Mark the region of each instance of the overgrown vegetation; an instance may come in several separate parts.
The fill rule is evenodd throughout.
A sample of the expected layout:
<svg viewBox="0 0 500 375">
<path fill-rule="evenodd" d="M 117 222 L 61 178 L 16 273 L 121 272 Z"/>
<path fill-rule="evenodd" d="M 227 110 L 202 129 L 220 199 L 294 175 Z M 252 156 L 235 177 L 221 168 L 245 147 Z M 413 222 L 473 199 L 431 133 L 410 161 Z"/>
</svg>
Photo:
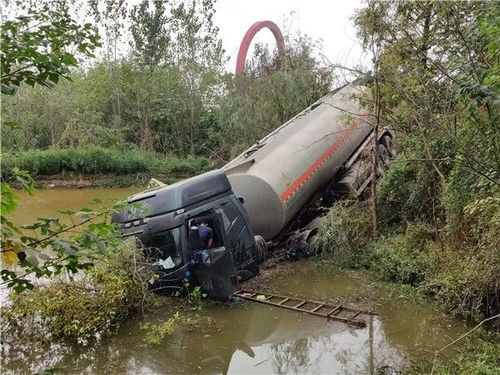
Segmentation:
<svg viewBox="0 0 500 375">
<path fill-rule="evenodd" d="M 220 331 L 220 325 L 212 318 L 208 316 L 187 314 L 176 311 L 168 320 L 158 323 L 147 322 L 141 324 L 140 328 L 147 333 L 144 340 L 149 346 L 157 346 L 172 335 L 176 329 L 182 328 L 184 330 L 191 331 L 202 330 L 206 331 L 209 326 L 209 330 Z"/>
<path fill-rule="evenodd" d="M 368 269 L 380 279 L 412 286 L 436 298 L 449 313 L 476 322 L 498 315 L 500 311 L 500 207 L 500 132 L 499 85 L 497 72 L 500 66 L 499 24 L 499 8 L 497 3 L 424 2 L 371 2 L 354 17 L 359 34 L 366 47 L 375 43 L 380 49 L 379 75 L 382 112 L 381 125 L 394 129 L 397 136 L 399 154 L 385 178 L 378 187 L 376 196 L 380 235 L 376 239 L 370 231 L 374 219 L 368 213 L 367 202 L 338 203 L 332 208 L 327 221 L 320 231 L 317 243 L 324 253 L 323 261 L 350 267 Z M 440 373 L 498 373 L 498 367 L 498 344 L 493 342 L 493 335 L 486 334 L 465 349 L 467 355 L 440 369 Z M 490 323 L 490 329 L 499 330 L 499 319 Z"/>
<path fill-rule="evenodd" d="M 143 312 L 152 306 L 152 298 L 148 290 L 153 271 L 151 267 L 146 267 L 144 257 L 131 240 L 121 245 L 110 249 L 105 254 L 93 259 L 93 267 L 72 277 L 63 277 L 42 285 L 21 294 L 11 293 L 10 303 L 2 308 L 2 329 L 4 334 L 22 336 L 38 335 L 42 340 L 67 339 L 75 341 L 106 333 L 120 322 L 138 312 Z"/>
<path fill-rule="evenodd" d="M 500 365 L 500 359 L 498 347 L 498 343 L 500 339 L 499 333 L 489 332 L 483 329 L 478 332 L 474 333 L 471 337 L 467 338 L 465 344 L 460 348 L 458 353 L 451 359 L 436 366 L 435 373 L 439 375 L 452 375 L 456 374 L 473 375 L 479 374 L 486 375 L 495 375 L 499 373 Z"/>
<path fill-rule="evenodd" d="M 140 173 L 149 173 L 156 176 L 169 176 L 176 179 L 202 173 L 214 168 L 214 162 L 204 157 L 185 157 L 181 158 L 174 155 L 161 156 L 152 152 L 137 150 L 131 150 L 123 151 L 98 147 L 91 147 L 84 149 L 65 149 L 22 152 L 14 155 L 10 154 L 3 154 L 1 173 L 4 180 L 13 179 L 12 169 L 16 168 L 27 171 L 34 177 L 41 175 L 53 175 L 68 172 L 91 174 L 113 173 L 118 175 Z"/>
<path fill-rule="evenodd" d="M 2 127 L 3 148 L 13 153 L 42 149 L 88 148 L 94 146 L 119 150 L 128 158 L 129 148 L 181 157 L 192 155 L 209 158 L 220 164 L 228 160 L 331 90 L 332 70 L 324 68 L 314 56 L 320 46 L 305 36 L 286 35 L 287 56 L 284 61 L 279 61 L 263 47 L 257 48 L 246 75 L 238 77 L 223 71 L 225 60 L 217 27 L 213 25 L 214 1 L 173 2 L 165 3 L 145 0 L 135 6 L 124 1 L 112 4 L 104 15 L 89 2 L 87 18 L 95 23 L 99 29 L 116 28 L 107 33 L 102 33 L 106 58 L 95 62 L 85 70 L 73 70 L 68 76 L 72 81 L 61 81 L 55 86 L 19 87 L 15 94 L 2 100 L 3 119 L 23 125 L 19 127 Z M 132 48 L 120 58 L 107 49 L 116 43 L 131 44 Z M 267 62 L 280 66 L 279 71 L 270 71 L 262 65 Z M 129 19 L 130 35 L 124 32 L 125 23 L 117 21 L 124 17 Z M 123 40 L 121 32 L 132 36 L 131 40 Z M 71 14 L 73 5 L 66 3 Z M 41 157 L 45 154 L 32 154 Z"/>
</svg>

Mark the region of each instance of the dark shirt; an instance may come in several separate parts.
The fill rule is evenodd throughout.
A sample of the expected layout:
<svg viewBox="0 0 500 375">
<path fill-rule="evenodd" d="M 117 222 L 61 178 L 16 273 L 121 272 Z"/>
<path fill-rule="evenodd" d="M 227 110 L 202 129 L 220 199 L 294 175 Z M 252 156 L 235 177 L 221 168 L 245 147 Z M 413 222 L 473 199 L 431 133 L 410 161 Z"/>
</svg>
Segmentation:
<svg viewBox="0 0 500 375">
<path fill-rule="evenodd" d="M 209 239 L 213 239 L 213 231 L 210 227 L 206 226 L 199 226 L 198 231 L 202 247 L 202 249 L 207 249 Z"/>
</svg>

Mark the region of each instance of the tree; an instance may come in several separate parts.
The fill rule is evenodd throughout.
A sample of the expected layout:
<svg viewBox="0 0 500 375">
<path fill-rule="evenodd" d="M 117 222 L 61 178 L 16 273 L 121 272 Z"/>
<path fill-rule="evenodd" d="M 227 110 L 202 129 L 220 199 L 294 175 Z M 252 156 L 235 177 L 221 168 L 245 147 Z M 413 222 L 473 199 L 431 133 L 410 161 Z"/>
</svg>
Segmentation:
<svg viewBox="0 0 500 375">
<path fill-rule="evenodd" d="M 12 95 L 22 82 L 32 86 L 37 84 L 49 87 L 59 82 L 60 77 L 68 78 L 69 69 L 77 65 L 76 51 L 91 58 L 96 47 L 100 46 L 99 37 L 96 31 L 91 24 L 79 25 L 69 16 L 68 9 L 61 3 L 57 3 L 55 9 L 45 5 L 38 9 L 29 9 L 26 16 L 19 16 L 12 20 L 8 20 L 2 24 L 1 31 L 0 50 L 2 93 Z"/>
<path fill-rule="evenodd" d="M 113 226 L 107 223 L 106 218 L 111 211 L 98 212 L 86 209 L 78 213 L 67 211 L 62 213 L 71 216 L 75 215 L 80 217 L 81 221 L 70 225 L 62 224 L 59 219 L 43 218 L 33 225 L 19 228 L 8 219 L 7 215 L 16 209 L 18 198 L 9 183 L 1 181 L 1 239 L 2 269 L 0 273 L 4 284 L 18 292 L 34 286 L 25 276 L 33 273 L 38 277 L 56 275 L 63 271 L 75 272 L 92 266 L 92 251 L 104 252 L 108 245 L 116 244 L 117 238 L 113 234 Z M 21 16 L 5 22 L 1 28 L 1 43 L 2 93 L 12 95 L 23 82 L 32 86 L 36 84 L 50 87 L 59 82 L 60 77 L 68 78 L 69 67 L 77 66 L 76 50 L 87 56 L 92 56 L 92 52 L 99 44 L 99 39 L 94 29 L 88 24 L 81 26 L 72 19 L 63 3 L 57 3 L 55 9 L 44 6 L 39 10 L 29 9 L 28 16 Z M 26 172 L 14 169 L 15 176 L 26 192 L 33 194 L 32 180 Z M 59 238 L 60 234 L 82 227 L 89 225 L 69 240 Z M 17 264 L 16 269 L 8 269 L 12 264 Z M 26 231 L 33 231 L 33 236 Z"/>
<path fill-rule="evenodd" d="M 381 227 L 405 226 L 407 221 L 422 221 L 431 223 L 438 238 L 447 235 L 447 241 L 440 242 L 443 248 L 451 243 L 460 243 L 460 251 L 471 251 L 463 256 L 472 256 L 472 251 L 484 252 L 480 259 L 495 260 L 497 241 L 492 239 L 492 228 L 498 228 L 498 220 L 500 181 L 500 107 L 498 81 L 494 78 L 499 66 L 498 49 L 498 26 L 499 4 L 492 2 L 384 2 L 372 1 L 355 18 L 361 40 L 368 49 L 374 39 L 380 41 L 380 55 L 378 75 L 381 98 L 381 122 L 396 131 L 399 145 L 403 152 L 378 191 L 379 211 Z M 477 215 L 483 215 L 480 223 Z"/>
<path fill-rule="evenodd" d="M 187 143 L 187 151 L 191 153 L 195 152 L 196 134 L 196 126 L 202 113 L 203 103 L 214 104 L 213 98 L 219 97 L 217 90 L 218 78 L 223 69 L 224 62 L 223 58 L 224 52 L 218 33 L 218 29 L 213 22 L 215 0 L 192 0 L 188 2 L 182 2 L 172 8 L 170 20 L 170 30 L 174 47 L 174 60 L 181 72 L 184 83 L 188 90 L 188 120 L 185 124 L 186 130 L 185 139 Z"/>
<path fill-rule="evenodd" d="M 249 74 L 237 76 L 227 76 L 225 88 L 227 92 L 221 100 L 216 112 L 223 131 L 219 148 L 226 159 L 230 159 L 273 130 L 331 91 L 333 78 L 331 69 L 323 67 L 319 61 L 314 57 L 320 46 L 304 35 L 300 36 L 285 34 L 286 46 L 286 62 L 278 70 L 266 72 L 262 68 L 261 62 L 277 59 L 277 56 L 273 56 L 261 46 L 256 49 L 254 57 L 248 64 L 252 69 Z"/>
<path fill-rule="evenodd" d="M 139 4 L 134 6 L 130 12 L 131 22 L 130 28 L 132 36 L 132 40 L 131 44 L 133 48 L 132 54 L 143 64 L 150 67 L 158 66 L 161 62 L 171 61 L 170 40 L 170 36 L 166 28 L 168 20 L 166 13 L 165 2 L 160 0 L 153 0 L 153 10 L 149 10 L 150 4 L 150 0 L 144 0 Z"/>
</svg>

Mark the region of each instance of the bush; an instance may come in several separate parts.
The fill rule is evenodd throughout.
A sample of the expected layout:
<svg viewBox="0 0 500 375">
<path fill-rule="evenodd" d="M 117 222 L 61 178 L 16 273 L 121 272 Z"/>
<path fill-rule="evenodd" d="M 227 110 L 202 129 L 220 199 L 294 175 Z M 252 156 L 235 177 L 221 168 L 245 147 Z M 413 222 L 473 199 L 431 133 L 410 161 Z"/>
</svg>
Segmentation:
<svg viewBox="0 0 500 375">
<path fill-rule="evenodd" d="M 344 264 L 357 252 L 365 247 L 370 239 L 372 231 L 371 216 L 370 210 L 367 202 L 359 202 L 343 201 L 335 204 L 330 210 L 325 219 L 325 221 L 320 227 L 317 234 L 314 239 L 314 245 L 318 252 L 323 252 L 322 260 L 339 265 Z"/>
<path fill-rule="evenodd" d="M 17 337 L 39 333 L 39 337 L 49 338 L 54 337 L 75 340 L 94 336 L 105 332 L 128 317 L 149 307 L 150 301 L 150 295 L 147 290 L 152 275 L 151 271 L 137 265 L 142 261 L 143 257 L 131 240 L 118 249 L 114 249 L 107 252 L 106 256 L 96 261 L 91 269 L 68 280 L 57 280 L 19 294 L 11 294 L 11 306 L 2 310 L 2 327 L 8 334 L 12 329 Z"/>
<path fill-rule="evenodd" d="M 498 375 L 500 372 L 500 334 L 480 329 L 464 339 L 465 345 L 461 343 L 456 344 L 460 347 L 458 354 L 440 364 L 436 368 L 436 374 L 445 375 L 453 375 L 457 374 L 470 375 Z"/>
<path fill-rule="evenodd" d="M 500 229 L 500 199 L 493 197 L 476 200 L 468 205 L 461 214 L 461 230 L 440 229 L 423 222 L 405 222 L 405 231 L 401 222 L 396 233 L 387 234 L 375 240 L 371 239 L 371 214 L 369 202 L 339 202 L 331 208 L 315 239 L 315 244 L 322 254 L 319 260 L 320 264 L 328 266 L 343 266 L 368 269 L 379 279 L 414 286 L 437 298 L 446 310 L 456 316 L 460 316 L 475 321 L 500 313 L 500 295 L 497 288 L 500 283 L 500 240 L 498 233 Z"/>
<path fill-rule="evenodd" d="M 388 171 L 386 177 L 380 185 L 378 189 L 377 196 L 379 215 L 381 229 L 385 231 L 392 230 L 396 227 L 404 230 L 406 221 L 413 221 L 432 220 L 433 214 L 436 210 L 436 206 L 439 206 L 439 183 L 437 180 L 435 171 L 426 164 L 406 163 L 400 163 L 396 162 Z"/>
<path fill-rule="evenodd" d="M 419 285 L 425 278 L 430 266 L 430 260 L 428 250 L 425 245 L 427 241 L 422 237 L 420 232 L 413 233 L 411 229 L 404 235 L 396 235 L 389 237 L 383 237 L 369 244 L 364 253 L 358 257 L 358 263 L 372 270 L 380 279 L 415 286 Z"/>
<path fill-rule="evenodd" d="M 52 175 L 65 172 L 73 172 L 91 174 L 112 173 L 121 175 L 125 174 L 144 173 L 169 174 L 179 177 L 184 177 L 204 172 L 214 168 L 214 164 L 206 158 L 196 157 L 181 158 L 168 155 L 164 157 L 158 154 L 135 150 L 122 151 L 97 147 L 91 147 L 84 149 L 67 149 L 36 151 L 30 151 L 14 155 L 5 155 L 2 159 L 2 179 L 8 179 L 12 177 L 12 168 L 17 167 L 22 170 L 26 170 L 34 176 L 41 175 Z"/>
</svg>

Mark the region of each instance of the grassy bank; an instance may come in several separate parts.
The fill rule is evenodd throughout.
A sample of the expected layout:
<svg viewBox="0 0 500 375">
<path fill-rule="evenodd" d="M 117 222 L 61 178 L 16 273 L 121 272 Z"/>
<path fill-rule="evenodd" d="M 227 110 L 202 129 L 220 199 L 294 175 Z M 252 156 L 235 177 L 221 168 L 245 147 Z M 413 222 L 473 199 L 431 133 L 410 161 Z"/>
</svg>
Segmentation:
<svg viewBox="0 0 500 375">
<path fill-rule="evenodd" d="M 162 178 L 168 182 L 205 172 L 214 168 L 214 163 L 207 158 L 197 157 L 180 157 L 172 155 L 163 155 L 137 150 L 119 150 L 92 147 L 83 149 L 66 149 L 31 151 L 15 154 L 2 154 L 1 172 L 2 180 L 9 180 L 12 176 L 12 169 L 16 167 L 22 170 L 27 170 L 36 179 L 43 179 L 49 176 L 57 176 L 61 179 L 71 179 L 74 174 L 83 174 L 91 177 L 106 176 L 105 181 L 98 181 L 98 185 L 102 186 L 108 184 L 116 186 L 124 186 L 133 184 L 139 177 L 140 181 L 146 180 L 150 177 Z"/>
<path fill-rule="evenodd" d="M 465 195 L 470 187 L 463 183 L 457 184 L 457 176 L 452 174 L 449 183 L 443 188 L 433 186 L 433 203 L 426 199 L 431 188 L 419 189 L 418 185 L 427 183 L 411 177 L 415 173 L 407 173 L 409 166 L 397 166 L 391 170 L 378 190 L 379 217 L 381 225 L 381 234 L 376 238 L 372 237 L 371 201 L 343 201 L 332 207 L 316 239 L 316 245 L 323 251 L 317 262 L 328 269 L 339 267 L 367 270 L 379 280 L 412 287 L 437 301 L 444 310 L 456 317 L 476 323 L 500 313 L 500 284 L 499 203 L 500 198 L 496 189 L 487 190 L 480 199 L 471 194 Z M 460 343 L 460 352 L 449 361 L 438 364 L 437 373 L 446 374 L 500 374 L 499 349 L 500 318 L 489 322 L 484 333 L 474 335 Z"/>
</svg>

